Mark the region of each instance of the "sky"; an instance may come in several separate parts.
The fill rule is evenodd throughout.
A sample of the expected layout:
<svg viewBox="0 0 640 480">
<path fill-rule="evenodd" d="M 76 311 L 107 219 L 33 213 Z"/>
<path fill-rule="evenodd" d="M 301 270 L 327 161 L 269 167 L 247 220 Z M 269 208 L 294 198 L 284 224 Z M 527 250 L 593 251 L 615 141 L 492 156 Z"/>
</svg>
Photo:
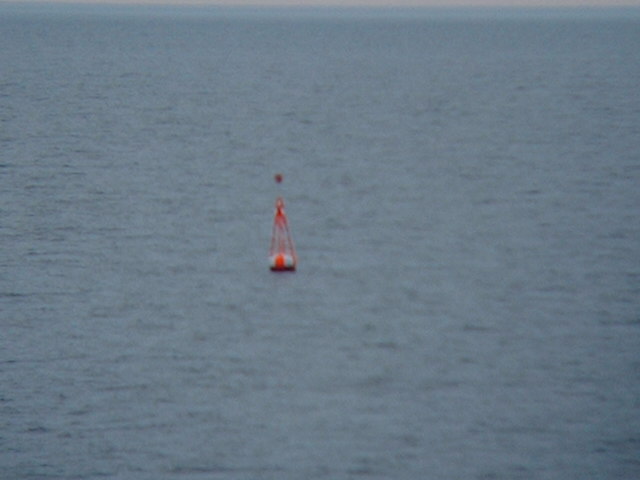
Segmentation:
<svg viewBox="0 0 640 480">
<path fill-rule="evenodd" d="M 15 3 L 33 3 L 38 2 L 61 3 L 121 4 L 157 4 L 180 5 L 198 5 L 251 6 L 366 6 L 379 7 L 383 6 L 396 7 L 410 6 L 415 7 L 445 7 L 468 6 L 472 7 L 491 6 L 526 7 L 563 7 L 598 6 L 605 7 L 628 6 L 640 6 L 640 0 L 9 0 Z"/>
</svg>

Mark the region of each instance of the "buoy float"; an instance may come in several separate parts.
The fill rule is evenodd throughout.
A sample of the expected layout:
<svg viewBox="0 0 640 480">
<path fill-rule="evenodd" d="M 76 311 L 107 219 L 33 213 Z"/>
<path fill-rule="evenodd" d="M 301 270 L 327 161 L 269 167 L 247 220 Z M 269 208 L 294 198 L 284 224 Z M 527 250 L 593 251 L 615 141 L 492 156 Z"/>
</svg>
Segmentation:
<svg viewBox="0 0 640 480">
<path fill-rule="evenodd" d="M 276 199 L 276 206 L 271 243 L 269 254 L 270 269 L 273 271 L 295 271 L 297 262 L 297 258 L 286 215 L 284 211 L 284 201 L 281 196 Z"/>
</svg>

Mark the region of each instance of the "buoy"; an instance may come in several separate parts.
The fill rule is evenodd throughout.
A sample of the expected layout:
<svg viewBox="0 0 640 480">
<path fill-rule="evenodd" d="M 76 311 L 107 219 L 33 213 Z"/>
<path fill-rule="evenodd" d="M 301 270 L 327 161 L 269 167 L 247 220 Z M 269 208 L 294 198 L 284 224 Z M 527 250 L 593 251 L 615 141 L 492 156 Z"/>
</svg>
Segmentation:
<svg viewBox="0 0 640 480">
<path fill-rule="evenodd" d="M 270 268 L 273 271 L 295 271 L 297 262 L 297 258 L 286 215 L 284 211 L 284 201 L 281 196 L 276 199 L 276 206 L 271 243 L 269 254 Z"/>
<path fill-rule="evenodd" d="M 275 174 L 274 178 L 276 182 L 277 183 L 281 183 L 283 179 L 283 175 L 279 173 L 278 173 L 276 174 Z"/>
<path fill-rule="evenodd" d="M 295 262 L 291 256 L 279 253 L 275 255 L 270 258 L 270 268 L 273 270 L 278 271 L 295 270 Z"/>
</svg>

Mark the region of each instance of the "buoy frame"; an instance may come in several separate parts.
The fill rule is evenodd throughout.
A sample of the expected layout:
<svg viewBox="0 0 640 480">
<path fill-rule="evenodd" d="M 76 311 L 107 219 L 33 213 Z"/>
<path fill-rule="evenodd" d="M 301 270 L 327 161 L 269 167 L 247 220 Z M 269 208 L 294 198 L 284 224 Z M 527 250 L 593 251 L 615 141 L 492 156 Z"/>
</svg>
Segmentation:
<svg viewBox="0 0 640 480">
<path fill-rule="evenodd" d="M 269 252 L 269 262 L 271 271 L 280 272 L 292 272 L 296 270 L 297 258 L 286 215 L 284 211 L 284 201 L 281 196 L 276 199 L 276 209 L 275 213 L 270 251 Z"/>
</svg>

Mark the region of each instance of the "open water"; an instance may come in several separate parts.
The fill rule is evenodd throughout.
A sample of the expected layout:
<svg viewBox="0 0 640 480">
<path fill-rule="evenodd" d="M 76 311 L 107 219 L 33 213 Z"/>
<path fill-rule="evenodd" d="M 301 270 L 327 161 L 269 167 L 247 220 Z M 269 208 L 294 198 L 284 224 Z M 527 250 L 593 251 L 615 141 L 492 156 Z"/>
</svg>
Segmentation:
<svg viewBox="0 0 640 480">
<path fill-rule="evenodd" d="M 638 479 L 640 474 L 640 14 L 638 10 L 543 11 L 491 10 L 206 10 L 20 6 L 0 4 L 0 470 L 2 479 L 391 479 L 395 480 Z M 275 196 L 283 194 L 300 262 L 295 274 L 271 274 L 267 261 Z M 281 186 L 272 181 L 276 171 L 285 174 Z"/>
</svg>

